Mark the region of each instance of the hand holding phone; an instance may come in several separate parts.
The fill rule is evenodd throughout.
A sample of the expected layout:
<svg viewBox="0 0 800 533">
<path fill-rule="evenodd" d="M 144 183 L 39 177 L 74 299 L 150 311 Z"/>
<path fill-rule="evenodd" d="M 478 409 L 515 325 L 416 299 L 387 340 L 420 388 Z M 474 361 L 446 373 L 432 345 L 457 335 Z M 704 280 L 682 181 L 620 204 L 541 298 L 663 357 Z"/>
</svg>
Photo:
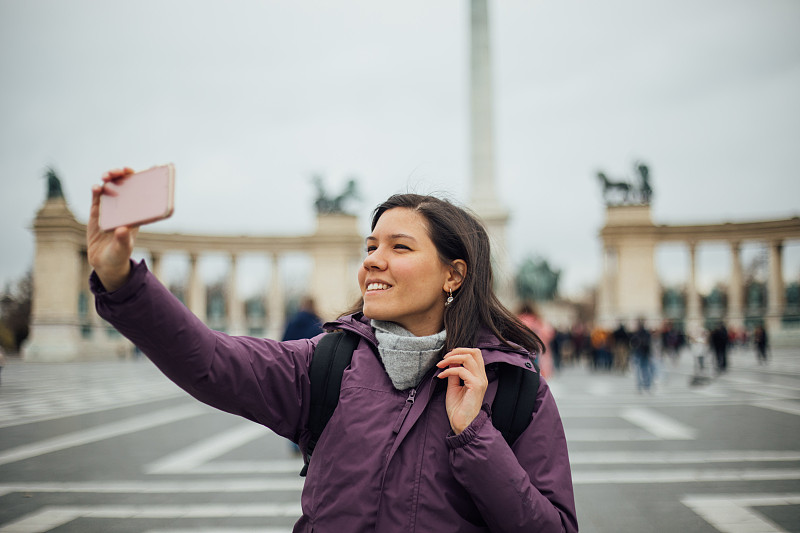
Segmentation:
<svg viewBox="0 0 800 533">
<path fill-rule="evenodd" d="M 172 163 L 107 181 L 104 185 L 99 206 L 99 227 L 105 232 L 121 226 L 137 226 L 165 219 L 171 216 L 174 210 L 174 186 L 175 172 Z"/>
</svg>

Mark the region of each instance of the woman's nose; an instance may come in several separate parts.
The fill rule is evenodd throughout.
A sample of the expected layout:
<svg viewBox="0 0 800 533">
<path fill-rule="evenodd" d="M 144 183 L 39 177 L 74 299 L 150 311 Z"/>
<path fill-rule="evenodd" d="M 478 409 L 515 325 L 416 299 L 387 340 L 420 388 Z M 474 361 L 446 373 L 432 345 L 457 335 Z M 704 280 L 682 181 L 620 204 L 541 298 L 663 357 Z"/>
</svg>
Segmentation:
<svg viewBox="0 0 800 533">
<path fill-rule="evenodd" d="M 364 260 L 363 265 L 365 269 L 377 269 L 381 270 L 386 268 L 386 262 L 381 250 L 378 248 L 367 254 Z"/>
</svg>

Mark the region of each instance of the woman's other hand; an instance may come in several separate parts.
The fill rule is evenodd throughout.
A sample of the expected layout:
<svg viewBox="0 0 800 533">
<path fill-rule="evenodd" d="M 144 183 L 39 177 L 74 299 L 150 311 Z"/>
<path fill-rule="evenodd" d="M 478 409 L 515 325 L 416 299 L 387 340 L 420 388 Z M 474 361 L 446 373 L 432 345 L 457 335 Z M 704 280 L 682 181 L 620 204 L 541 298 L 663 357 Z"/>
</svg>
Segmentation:
<svg viewBox="0 0 800 533">
<path fill-rule="evenodd" d="M 477 349 L 463 348 L 456 348 L 444 356 L 437 366 L 446 369 L 438 375 L 440 379 L 448 379 L 446 398 L 446 409 L 450 424 L 455 434 L 459 434 L 464 431 L 480 412 L 483 402 L 488 383 L 481 351 Z"/>
<path fill-rule="evenodd" d="M 87 255 L 89 263 L 95 271 L 106 290 L 110 292 L 120 288 L 127 280 L 130 273 L 130 260 L 138 227 L 119 227 L 111 231 L 103 231 L 99 225 L 100 198 L 104 194 L 108 194 L 104 188 L 105 184 L 114 181 L 123 180 L 134 172 L 131 168 L 127 168 L 111 170 L 102 176 L 103 185 L 92 186 L 92 200 L 89 220 L 87 226 Z"/>
</svg>

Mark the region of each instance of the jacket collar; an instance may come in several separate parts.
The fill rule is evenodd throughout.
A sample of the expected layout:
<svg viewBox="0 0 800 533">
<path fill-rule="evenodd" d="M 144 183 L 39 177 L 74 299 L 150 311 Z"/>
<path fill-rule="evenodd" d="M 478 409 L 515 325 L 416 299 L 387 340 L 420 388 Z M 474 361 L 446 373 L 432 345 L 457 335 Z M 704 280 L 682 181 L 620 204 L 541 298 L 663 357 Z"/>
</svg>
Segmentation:
<svg viewBox="0 0 800 533">
<path fill-rule="evenodd" d="M 528 368 L 532 360 L 531 354 L 521 347 L 512 344 L 512 348 L 502 344 L 497 337 L 484 327 L 477 338 L 476 347 L 482 350 L 482 354 L 486 365 L 497 363 L 505 363 Z M 351 315 L 345 315 L 333 321 L 325 323 L 323 327 L 326 331 L 339 329 L 351 331 L 362 337 L 376 349 L 378 344 L 373 329 L 370 324 L 370 320 L 361 313 L 356 313 Z"/>
</svg>

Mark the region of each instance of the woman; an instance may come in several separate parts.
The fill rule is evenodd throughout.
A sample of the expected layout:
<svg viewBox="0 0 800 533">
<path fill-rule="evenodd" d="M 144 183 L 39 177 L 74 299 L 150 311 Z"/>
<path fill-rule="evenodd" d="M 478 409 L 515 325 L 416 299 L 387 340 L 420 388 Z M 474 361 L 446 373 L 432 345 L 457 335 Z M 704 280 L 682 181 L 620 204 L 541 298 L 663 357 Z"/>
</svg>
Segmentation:
<svg viewBox="0 0 800 533">
<path fill-rule="evenodd" d="M 534 414 L 527 428 L 510 447 L 491 423 L 491 404 L 498 386 L 492 363 L 504 362 L 524 367 L 542 346 L 538 338 L 501 305 L 493 294 L 488 236 L 476 219 L 452 204 L 429 196 L 395 195 L 375 210 L 358 279 L 363 299 L 352 312 L 327 325 L 325 329 L 345 329 L 362 337 L 343 376 L 339 404 L 315 448 L 302 495 L 303 515 L 295 525 L 295 532 L 575 532 L 577 527 L 566 441 L 556 406 L 545 380 L 541 380 Z M 266 426 L 306 449 L 310 400 L 309 365 L 319 338 L 285 341 L 228 336 L 208 329 L 148 272 L 144 264 L 130 261 L 136 229 L 123 227 L 104 234 L 98 227 L 99 199 L 104 189 L 95 186 L 88 229 L 88 259 L 94 270 L 91 282 L 98 312 L 141 349 L 171 379 L 199 400 Z M 125 178 L 130 168 L 105 174 L 104 182 Z"/>
</svg>

